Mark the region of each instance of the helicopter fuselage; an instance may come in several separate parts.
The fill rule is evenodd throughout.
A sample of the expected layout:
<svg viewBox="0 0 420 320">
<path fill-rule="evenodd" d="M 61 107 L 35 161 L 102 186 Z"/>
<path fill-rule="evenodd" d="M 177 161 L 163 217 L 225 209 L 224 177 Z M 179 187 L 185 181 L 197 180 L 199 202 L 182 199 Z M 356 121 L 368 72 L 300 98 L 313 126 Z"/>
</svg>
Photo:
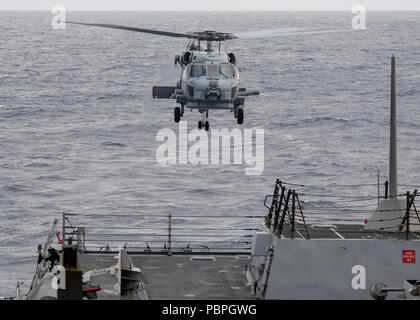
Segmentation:
<svg viewBox="0 0 420 320">
<path fill-rule="evenodd" d="M 154 99 L 175 99 L 180 106 L 174 107 L 174 122 L 179 122 L 184 113 L 184 108 L 197 109 L 202 115 L 202 120 L 198 122 L 198 128 L 209 130 L 208 112 L 212 109 L 231 109 L 239 125 L 243 124 L 244 118 L 244 103 L 246 97 L 262 94 L 260 90 L 247 90 L 239 87 L 240 82 L 239 71 L 236 65 L 236 58 L 234 54 L 220 52 L 220 43 L 227 40 L 260 38 L 267 35 L 281 36 L 294 34 L 291 32 L 274 32 L 270 30 L 261 32 L 230 33 L 218 32 L 210 30 L 182 33 L 111 24 L 97 23 L 88 23 L 72 21 L 65 21 L 71 24 L 117 29 L 170 37 L 191 39 L 183 55 L 175 56 L 175 64 L 181 65 L 182 71 L 176 86 L 153 86 L 152 93 Z M 332 30 L 321 30 L 319 31 L 305 31 L 297 34 L 336 32 Z M 213 48 L 213 42 L 218 42 L 219 46 L 218 53 Z M 208 42 L 206 48 L 200 45 L 204 41 Z"/>
<path fill-rule="evenodd" d="M 238 124 L 242 124 L 244 117 L 244 103 L 246 97 L 260 94 L 261 90 L 254 90 L 248 91 L 244 88 L 240 88 L 240 76 L 236 56 L 232 53 L 228 53 L 220 52 L 220 45 L 218 53 L 213 50 L 212 41 L 207 41 L 207 48 L 203 48 L 200 44 L 193 41 L 182 55 L 175 55 L 175 65 L 179 64 L 182 68 L 181 75 L 175 87 L 169 87 L 157 86 L 153 87 L 153 98 L 164 99 L 175 99 L 180 106 L 175 107 L 174 112 L 174 118 L 175 122 L 179 122 L 184 113 L 185 108 L 198 110 L 202 115 L 202 120 L 198 122 L 198 129 L 202 128 L 209 129 L 208 115 L 210 110 L 215 109 L 227 109 L 233 112 L 233 114 Z M 206 36 L 211 31 L 205 31 Z"/>
<path fill-rule="evenodd" d="M 238 97 L 240 81 L 239 70 L 235 64 L 236 60 L 232 54 L 201 51 L 193 51 L 183 55 L 178 61 L 182 67 L 182 72 L 175 91 L 175 97 L 180 104 L 184 107 L 193 109 L 197 109 L 202 112 L 209 109 L 232 109 L 243 104 L 243 98 Z"/>
</svg>

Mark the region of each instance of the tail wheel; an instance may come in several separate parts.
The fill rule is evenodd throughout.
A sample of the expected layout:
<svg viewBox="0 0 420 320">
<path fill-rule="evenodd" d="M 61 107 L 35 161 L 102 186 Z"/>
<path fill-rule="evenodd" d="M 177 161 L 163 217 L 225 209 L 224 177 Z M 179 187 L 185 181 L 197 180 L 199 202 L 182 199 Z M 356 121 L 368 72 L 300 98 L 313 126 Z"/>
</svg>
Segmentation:
<svg viewBox="0 0 420 320">
<path fill-rule="evenodd" d="M 237 123 L 239 124 L 243 124 L 244 116 L 244 110 L 241 108 L 242 109 L 238 109 L 237 114 Z"/>
<path fill-rule="evenodd" d="M 174 112 L 174 120 L 177 124 L 180 120 L 181 114 L 181 111 L 179 107 L 175 107 Z"/>
</svg>

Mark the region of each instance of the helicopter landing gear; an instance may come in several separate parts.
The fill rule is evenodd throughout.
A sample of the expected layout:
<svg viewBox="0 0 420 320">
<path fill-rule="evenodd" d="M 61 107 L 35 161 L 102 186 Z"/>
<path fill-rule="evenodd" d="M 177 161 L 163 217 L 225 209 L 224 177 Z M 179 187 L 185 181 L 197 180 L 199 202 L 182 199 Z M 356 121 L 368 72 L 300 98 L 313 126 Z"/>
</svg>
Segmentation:
<svg viewBox="0 0 420 320">
<path fill-rule="evenodd" d="M 206 116 L 204 116 L 204 110 L 202 113 L 202 120 L 198 122 L 198 129 L 200 129 L 200 130 L 204 128 L 207 131 L 209 131 L 209 127 L 210 127 L 209 121 L 205 120 L 204 122 L 205 118 L 208 119 L 208 109 L 206 112 Z"/>
<path fill-rule="evenodd" d="M 177 124 L 180 120 L 181 116 L 181 111 L 180 107 L 175 107 L 174 112 L 174 120 Z"/>
<path fill-rule="evenodd" d="M 206 131 L 210 131 L 209 130 L 210 125 L 208 121 L 204 122 L 200 121 L 198 123 L 198 129 L 200 129 L 200 130 L 204 128 Z"/>
<path fill-rule="evenodd" d="M 181 107 L 175 107 L 174 110 L 174 120 L 177 124 L 179 122 L 181 117 L 183 117 L 184 113 L 184 105 L 181 105 Z"/>
<path fill-rule="evenodd" d="M 244 115 L 244 102 L 245 98 L 243 97 L 237 97 L 234 102 L 234 108 L 233 108 L 235 119 L 237 119 L 237 124 L 241 125 L 242 123 L 243 125 Z"/>
<path fill-rule="evenodd" d="M 237 123 L 241 125 L 242 123 L 243 125 L 244 115 L 244 109 L 242 108 L 238 108 L 237 113 Z"/>
</svg>

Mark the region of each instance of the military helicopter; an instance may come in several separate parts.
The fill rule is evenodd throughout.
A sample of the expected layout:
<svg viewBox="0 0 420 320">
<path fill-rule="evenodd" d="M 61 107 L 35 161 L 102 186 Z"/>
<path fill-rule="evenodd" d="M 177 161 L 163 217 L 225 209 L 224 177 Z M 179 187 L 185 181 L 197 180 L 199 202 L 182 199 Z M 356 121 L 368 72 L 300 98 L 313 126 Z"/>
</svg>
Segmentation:
<svg viewBox="0 0 420 320">
<path fill-rule="evenodd" d="M 297 31 L 296 28 L 276 29 L 234 34 L 218 32 L 209 30 L 196 32 L 180 33 L 139 28 L 110 24 L 87 23 L 72 21 L 65 21 L 70 24 L 118 29 L 171 37 L 191 39 L 185 52 L 181 55 L 175 55 L 175 65 L 180 65 L 182 69 L 180 78 L 175 86 L 154 86 L 152 93 L 154 99 L 175 99 L 179 106 L 174 107 L 174 120 L 177 124 L 183 116 L 185 108 L 190 109 L 196 109 L 202 114 L 202 118 L 198 123 L 198 128 L 208 131 L 210 126 L 208 119 L 209 109 L 227 109 L 232 111 L 239 125 L 243 124 L 244 118 L 244 105 L 246 97 L 262 94 L 261 90 L 247 90 L 240 86 L 240 78 L 236 55 L 232 53 L 221 52 L 220 47 L 221 42 L 236 39 L 249 39 L 301 34 L 311 34 L 341 31 L 345 30 L 326 30 L 310 31 L 304 30 Z M 218 42 L 218 51 L 214 50 L 213 42 Z M 201 44 L 206 41 L 206 48 Z"/>
</svg>

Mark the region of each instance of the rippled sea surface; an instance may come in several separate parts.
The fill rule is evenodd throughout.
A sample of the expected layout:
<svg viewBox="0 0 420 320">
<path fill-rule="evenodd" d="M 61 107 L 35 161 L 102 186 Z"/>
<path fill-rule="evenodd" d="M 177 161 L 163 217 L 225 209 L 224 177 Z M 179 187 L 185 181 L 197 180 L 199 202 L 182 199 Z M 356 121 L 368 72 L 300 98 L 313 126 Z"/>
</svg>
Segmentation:
<svg viewBox="0 0 420 320">
<path fill-rule="evenodd" d="M 151 94 L 152 85 L 174 85 L 180 71 L 173 66 L 174 55 L 183 53 L 187 40 L 116 30 L 68 25 L 66 30 L 53 30 L 50 23 L 52 15 L 47 12 L 0 12 L 0 296 L 14 295 L 15 280 L 30 282 L 35 266 L 37 244 L 43 242 L 54 218 L 60 218 L 62 212 L 93 214 L 151 214 L 188 213 L 206 216 L 229 214 L 233 215 L 264 214 L 263 198 L 272 191 L 275 178 L 307 186 L 295 188 L 306 193 L 307 215 L 330 218 L 348 217 L 360 220 L 369 214 L 362 210 L 375 208 L 376 200 L 357 202 L 360 211 L 345 211 L 345 196 L 376 196 L 377 169 L 383 182 L 387 176 L 388 164 L 390 56 L 397 55 L 399 176 L 402 192 L 419 183 L 420 134 L 420 12 L 367 12 L 367 31 L 249 40 L 236 40 L 222 44 L 222 49 L 235 53 L 240 63 L 242 87 L 263 89 L 264 95 L 247 99 L 244 128 L 260 127 L 265 130 L 265 167 L 260 176 L 245 176 L 246 165 L 215 166 L 183 165 L 162 167 L 156 161 L 156 133 L 163 128 L 178 129 L 173 120 L 174 101 L 153 101 Z M 210 29 L 227 32 L 297 27 L 339 29 L 350 28 L 352 16 L 346 12 L 175 13 L 131 12 L 67 12 L 67 19 L 91 22 L 111 23 L 181 32 Z M 232 115 L 224 110 L 210 113 L 212 128 L 237 128 Z M 189 129 L 195 128 L 199 115 L 195 112 L 186 112 Z M 229 219 L 215 219 L 213 227 L 229 224 Z M 323 206 L 339 206 L 338 211 L 318 210 Z M 331 185 L 358 185 L 350 188 L 331 187 Z M 90 216 L 86 222 L 93 224 L 100 220 Z M 331 195 L 336 197 L 321 197 L 315 195 Z"/>
</svg>

